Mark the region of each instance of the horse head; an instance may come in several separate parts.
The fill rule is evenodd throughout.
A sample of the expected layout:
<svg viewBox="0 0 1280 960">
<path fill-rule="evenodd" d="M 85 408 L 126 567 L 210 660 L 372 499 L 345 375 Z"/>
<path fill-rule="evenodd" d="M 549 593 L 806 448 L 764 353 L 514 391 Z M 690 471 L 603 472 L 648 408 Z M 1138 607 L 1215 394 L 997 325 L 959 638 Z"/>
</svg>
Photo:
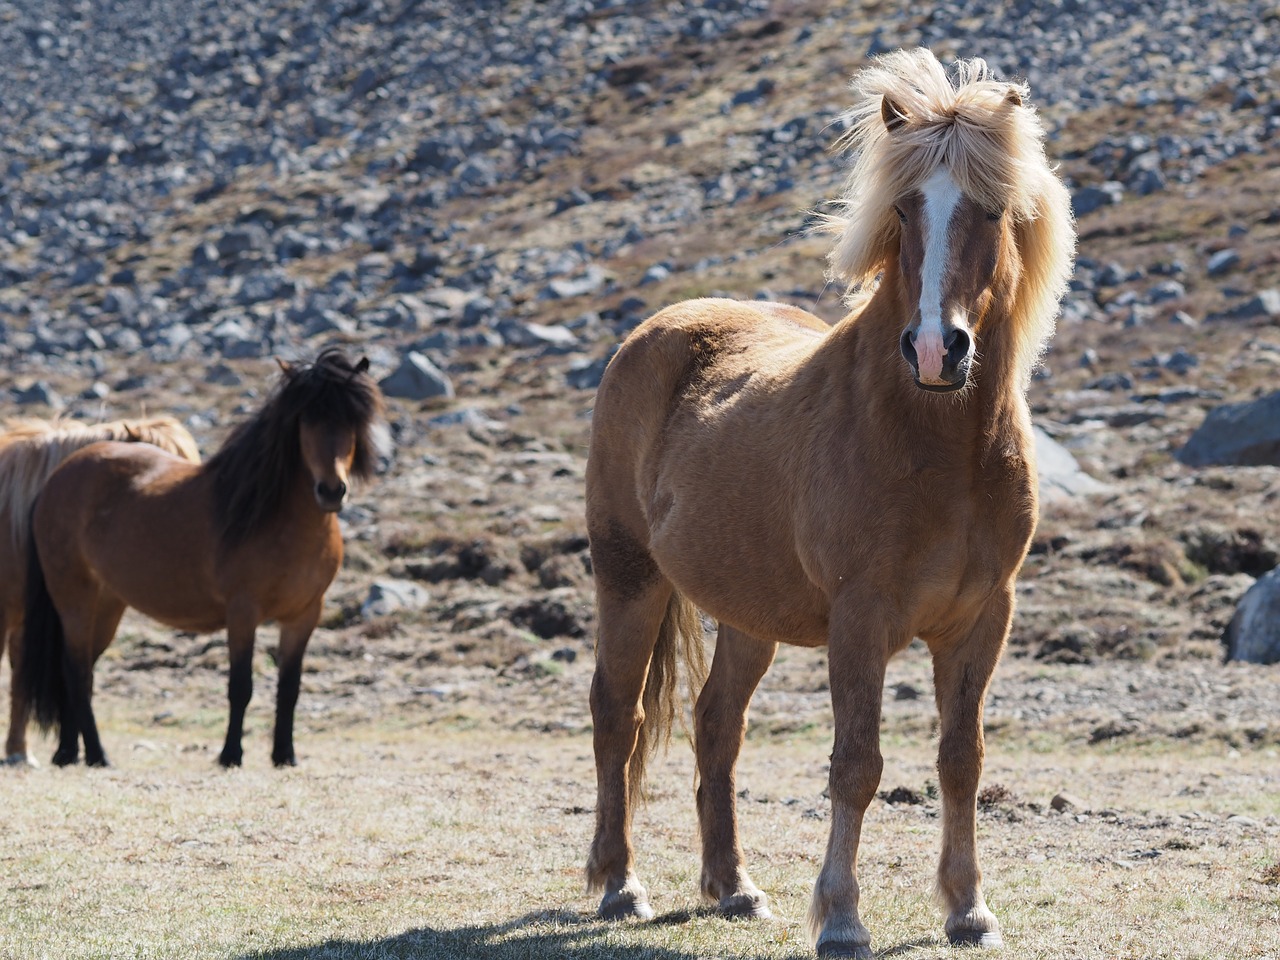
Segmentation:
<svg viewBox="0 0 1280 960">
<path fill-rule="evenodd" d="M 1007 211 L 966 192 L 945 161 L 938 164 L 926 179 L 896 201 L 892 207 L 899 223 L 898 272 L 909 317 L 898 344 L 919 389 L 941 393 L 959 391 L 967 384 L 976 357 L 980 331 L 1000 288 L 1011 290 L 1018 271 L 1018 255 Z M 905 111 L 885 95 L 880 113 L 890 136 L 911 122 Z M 1022 104 L 1017 90 L 1011 87 L 1005 101 L 1011 106 Z"/>
</svg>

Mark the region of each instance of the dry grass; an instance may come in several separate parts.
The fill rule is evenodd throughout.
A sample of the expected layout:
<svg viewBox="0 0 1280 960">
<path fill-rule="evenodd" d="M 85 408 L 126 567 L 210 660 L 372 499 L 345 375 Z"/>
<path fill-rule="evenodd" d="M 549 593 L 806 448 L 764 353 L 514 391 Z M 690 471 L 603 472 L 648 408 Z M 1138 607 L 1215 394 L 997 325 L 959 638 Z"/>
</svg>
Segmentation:
<svg viewBox="0 0 1280 960">
<path fill-rule="evenodd" d="M 743 833 L 757 882 L 772 894 L 777 920 L 732 924 L 699 910 L 690 753 L 678 745 L 654 770 L 655 793 L 636 824 L 641 873 L 662 916 L 654 924 L 608 926 L 593 920 L 580 873 L 594 820 L 590 737 L 420 725 L 304 729 L 304 767 L 288 771 L 271 770 L 252 730 L 246 769 L 223 772 L 212 761 L 223 717 L 203 714 L 199 725 L 161 726 L 137 706 L 101 698 L 104 727 L 112 731 L 117 766 L 110 770 L 0 770 L 7 830 L 0 860 L 5 895 L 0 932 L 0 955 L 6 958 L 175 957 L 350 958 L 360 957 L 779 958 L 810 955 L 801 924 L 829 825 L 829 805 L 822 795 L 829 730 L 759 738 L 747 746 L 741 776 Z M 1280 855 L 1275 752 L 1105 750 L 1005 741 L 992 737 L 986 784 L 1000 784 L 980 817 L 988 895 L 1017 957 L 1274 957 L 1280 954 L 1280 898 L 1265 876 Z M 873 805 L 862 855 L 864 916 L 883 955 L 919 958 L 948 955 L 931 881 L 938 840 L 936 800 L 919 805 Z M 927 794 L 933 772 L 931 747 L 923 738 L 889 737 L 883 786 L 909 785 Z M 1087 799 L 1088 811 L 1051 812 L 1047 800 L 1064 788 Z"/>
</svg>

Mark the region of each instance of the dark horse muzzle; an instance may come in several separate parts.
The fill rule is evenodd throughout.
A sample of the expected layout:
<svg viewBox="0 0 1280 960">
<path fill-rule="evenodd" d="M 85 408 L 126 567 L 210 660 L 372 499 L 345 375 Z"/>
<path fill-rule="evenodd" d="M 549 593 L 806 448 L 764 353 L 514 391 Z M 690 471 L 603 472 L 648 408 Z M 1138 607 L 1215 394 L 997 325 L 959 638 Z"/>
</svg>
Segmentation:
<svg viewBox="0 0 1280 960">
<path fill-rule="evenodd" d="M 900 342 L 900 352 L 910 367 L 917 386 L 923 390 L 934 392 L 953 392 L 962 389 L 967 383 L 974 351 L 972 336 L 962 327 L 945 323 L 940 330 L 925 330 L 923 324 L 917 323 L 903 332 Z"/>
<path fill-rule="evenodd" d="M 314 492 L 316 501 L 321 510 L 328 512 L 338 512 L 342 508 L 348 488 L 346 484 L 340 480 L 332 485 L 327 484 L 322 480 L 315 484 Z"/>
</svg>

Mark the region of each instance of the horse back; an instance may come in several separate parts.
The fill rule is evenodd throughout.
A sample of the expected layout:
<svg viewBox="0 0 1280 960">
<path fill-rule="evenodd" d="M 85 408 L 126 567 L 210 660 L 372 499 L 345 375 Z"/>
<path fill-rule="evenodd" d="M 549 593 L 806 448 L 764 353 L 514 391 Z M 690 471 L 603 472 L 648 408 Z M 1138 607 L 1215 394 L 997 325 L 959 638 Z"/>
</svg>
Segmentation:
<svg viewBox="0 0 1280 960">
<path fill-rule="evenodd" d="M 33 532 L 51 592 L 73 591 L 88 583 L 155 618 L 180 628 L 203 630 L 219 628 L 224 614 L 220 604 L 213 600 L 215 576 L 213 550 L 204 548 L 213 542 L 208 483 L 198 466 L 148 444 L 110 441 L 91 444 L 72 455 L 48 478 L 33 512 Z"/>
</svg>

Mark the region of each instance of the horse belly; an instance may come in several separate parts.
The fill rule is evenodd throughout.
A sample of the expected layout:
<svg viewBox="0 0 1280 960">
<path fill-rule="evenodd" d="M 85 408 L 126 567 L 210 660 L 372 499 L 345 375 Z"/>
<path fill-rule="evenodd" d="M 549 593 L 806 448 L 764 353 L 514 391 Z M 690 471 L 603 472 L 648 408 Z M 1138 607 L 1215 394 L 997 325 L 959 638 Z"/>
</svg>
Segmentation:
<svg viewBox="0 0 1280 960">
<path fill-rule="evenodd" d="M 827 643 L 829 605 L 824 594 L 808 579 L 795 555 L 779 544 L 762 540 L 750 541 L 712 535 L 681 536 L 678 530 L 706 530 L 706 526 L 675 521 L 655 530 L 650 549 L 660 569 L 682 594 L 713 618 L 762 640 L 815 647 Z"/>
</svg>

